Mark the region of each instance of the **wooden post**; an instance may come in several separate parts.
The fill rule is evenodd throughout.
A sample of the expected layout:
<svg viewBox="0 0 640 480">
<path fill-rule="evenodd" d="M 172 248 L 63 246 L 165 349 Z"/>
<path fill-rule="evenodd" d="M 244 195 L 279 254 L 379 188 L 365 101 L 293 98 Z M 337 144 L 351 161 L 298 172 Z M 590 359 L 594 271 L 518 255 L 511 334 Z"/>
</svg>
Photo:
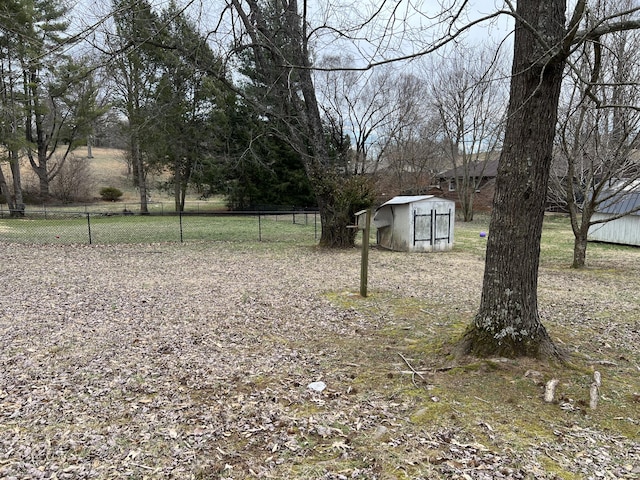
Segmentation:
<svg viewBox="0 0 640 480">
<path fill-rule="evenodd" d="M 366 213 L 364 229 L 362 231 L 362 245 L 361 264 L 360 295 L 363 297 L 367 297 L 368 268 L 369 239 L 370 231 L 371 209 L 367 209 Z"/>
<path fill-rule="evenodd" d="M 555 391 L 557 386 L 559 382 L 559 380 L 554 378 L 548 382 L 547 383 L 545 387 L 544 401 L 548 403 L 552 403 L 554 401 L 555 397 Z"/>
</svg>

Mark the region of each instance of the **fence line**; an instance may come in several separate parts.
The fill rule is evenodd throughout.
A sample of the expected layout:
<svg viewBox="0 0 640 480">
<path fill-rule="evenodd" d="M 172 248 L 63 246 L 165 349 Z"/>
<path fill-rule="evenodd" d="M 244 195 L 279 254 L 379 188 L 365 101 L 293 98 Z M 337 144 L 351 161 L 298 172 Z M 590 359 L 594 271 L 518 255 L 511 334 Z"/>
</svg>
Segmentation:
<svg viewBox="0 0 640 480">
<path fill-rule="evenodd" d="M 27 210 L 42 212 L 53 212 L 68 211 L 86 213 L 110 213 L 114 214 L 126 212 L 135 213 L 140 213 L 140 202 L 121 202 L 109 202 L 77 204 L 70 205 L 66 204 L 44 204 L 27 206 Z M 208 214 L 220 212 L 227 212 L 226 207 L 222 202 L 201 200 L 202 201 L 185 201 L 183 214 Z M 308 208 L 292 205 L 256 205 L 248 210 L 252 212 L 276 212 L 280 213 L 291 212 L 315 212 L 317 208 Z M 180 213 L 173 202 L 147 201 L 148 213 L 154 215 L 176 215 Z M 11 212 L 6 204 L 0 203 L 0 218 L 9 217 Z M 241 214 L 244 211 L 233 211 Z"/>
<path fill-rule="evenodd" d="M 203 213 L 189 212 L 170 215 L 136 215 L 127 210 L 118 213 L 106 212 L 58 211 L 50 210 L 28 210 L 21 218 L 8 218 L 8 211 L 0 212 L 0 242 L 86 244 L 121 243 L 139 243 L 201 241 L 269 241 L 306 242 L 318 239 L 318 212 L 310 210 L 245 211 L 239 212 L 220 211 Z"/>
</svg>

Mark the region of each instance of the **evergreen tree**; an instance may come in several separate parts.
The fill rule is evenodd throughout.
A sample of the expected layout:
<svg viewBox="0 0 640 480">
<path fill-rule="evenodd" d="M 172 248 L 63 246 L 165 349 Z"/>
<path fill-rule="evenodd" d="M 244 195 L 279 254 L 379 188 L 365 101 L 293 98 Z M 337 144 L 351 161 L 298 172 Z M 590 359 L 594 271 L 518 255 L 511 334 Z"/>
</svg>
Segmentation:
<svg viewBox="0 0 640 480">
<path fill-rule="evenodd" d="M 217 79 L 207 72 L 220 70 L 220 63 L 196 27 L 172 2 L 160 15 L 159 20 L 163 26 L 161 33 L 152 40 L 151 46 L 154 50 L 157 68 L 161 76 L 147 111 L 149 130 L 143 149 L 148 153 L 150 162 L 171 173 L 171 177 L 165 186 L 173 190 L 177 212 L 183 210 L 188 187 L 193 181 L 194 172 L 200 169 L 204 159 L 211 154 L 210 149 L 219 129 L 217 125 L 222 119 L 228 97 Z"/>
<path fill-rule="evenodd" d="M 19 164 L 18 159 L 20 152 L 24 152 L 39 180 L 40 195 L 44 199 L 49 198 L 49 184 L 64 165 L 69 153 L 85 133 L 85 126 L 101 113 L 95 106 L 97 89 L 91 87 L 90 72 L 65 53 L 73 42 L 69 33 L 68 10 L 61 1 L 27 0 L 15 0 L 4 5 L 2 20 L 7 23 L 2 39 L 3 105 L 6 113 L 3 140 L 8 149 L 13 178 L 16 205 L 21 204 Z M 23 141 L 18 141 L 18 135 L 23 136 Z"/>
<path fill-rule="evenodd" d="M 24 113 L 19 99 L 20 65 L 17 54 L 21 44 L 20 33 L 15 27 L 26 23 L 26 12 L 23 5 L 19 1 L 9 0 L 0 4 L 0 145 L 1 153 L 0 160 L 9 164 L 11 177 L 8 181 L 0 167 L 0 193 L 8 205 L 11 216 L 24 216 L 25 205 L 23 200 L 20 161 L 20 151 L 25 143 L 23 121 Z"/>
<path fill-rule="evenodd" d="M 290 144 L 301 157 L 307 177 L 312 187 L 320 213 L 322 229 L 320 244 L 327 247 L 352 247 L 357 232 L 349 227 L 356 211 L 371 205 L 373 191 L 370 179 L 345 168 L 344 157 L 333 155 L 321 114 L 312 77 L 312 64 L 307 27 L 306 10 L 299 7 L 297 1 L 283 2 L 272 0 L 263 2 L 249 1 L 246 6 L 234 0 L 233 5 L 241 20 L 250 43 L 239 50 L 244 51 L 245 66 L 244 73 L 250 81 L 247 98 L 276 129 L 278 135 Z"/>
<path fill-rule="evenodd" d="M 153 11 L 149 2 L 145 0 L 114 0 L 113 6 L 114 32 L 106 37 L 111 50 L 110 73 L 113 79 L 115 98 L 115 106 L 127 117 L 128 154 L 135 184 L 139 192 L 141 214 L 148 214 L 148 199 L 147 176 L 149 166 L 143 151 L 142 143 L 145 137 L 147 124 L 144 112 L 148 107 L 159 79 L 152 49 L 149 43 L 161 30 L 158 19 Z"/>
</svg>

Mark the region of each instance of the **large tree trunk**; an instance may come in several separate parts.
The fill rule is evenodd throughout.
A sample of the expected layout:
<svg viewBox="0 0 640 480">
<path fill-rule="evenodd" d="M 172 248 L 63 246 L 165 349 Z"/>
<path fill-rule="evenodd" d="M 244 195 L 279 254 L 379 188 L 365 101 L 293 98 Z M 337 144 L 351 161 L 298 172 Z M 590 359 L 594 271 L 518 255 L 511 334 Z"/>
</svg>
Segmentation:
<svg viewBox="0 0 640 480">
<path fill-rule="evenodd" d="M 25 83 L 24 90 L 27 106 L 25 129 L 26 141 L 33 145 L 28 150 L 28 156 L 30 164 L 39 181 L 39 195 L 44 202 L 49 199 L 49 183 L 48 160 L 47 154 L 50 136 L 45 131 L 45 125 L 44 118 L 47 108 L 41 104 L 39 86 L 41 82 L 36 71 L 32 69 L 23 71 Z"/>
<path fill-rule="evenodd" d="M 565 59 L 564 52 L 553 53 L 547 47 L 560 45 L 564 34 L 565 0 L 518 0 L 517 11 L 522 21 L 516 21 L 516 28 L 509 107 L 503 150 L 501 154 L 488 242 L 481 304 L 473 324 L 464 337 L 462 345 L 464 352 L 482 356 L 496 355 L 503 356 L 560 357 L 559 353 L 540 320 L 537 303 L 537 286 L 540 245 L 560 89 Z M 540 41 L 546 41 L 547 48 L 541 46 Z"/>
<path fill-rule="evenodd" d="M 49 180 L 48 163 L 48 159 L 45 152 L 43 156 L 38 153 L 38 165 L 34 166 L 34 170 L 38 177 L 39 183 L 39 192 L 40 198 L 44 201 L 48 200 L 50 196 L 50 184 Z"/>
<path fill-rule="evenodd" d="M 587 236 L 586 232 L 582 233 L 582 232 L 574 237 L 573 263 L 571 267 L 576 269 L 583 268 L 585 265 L 586 260 L 587 240 Z"/>
<path fill-rule="evenodd" d="M 334 248 L 348 248 L 354 246 L 357 230 L 349 227 L 355 221 L 347 213 L 344 209 L 336 209 L 334 205 L 328 205 L 324 204 L 319 210 L 321 222 L 321 235 L 319 245 L 323 247 Z"/>
<path fill-rule="evenodd" d="M 352 227 L 355 220 L 355 213 L 371 206 L 373 202 L 373 185 L 371 179 L 361 175 L 341 174 L 336 172 L 336 167 L 322 167 L 316 164 L 319 170 L 308 169 L 307 173 L 311 180 L 316 195 L 321 222 L 321 235 L 319 243 L 320 247 L 335 248 L 349 248 L 354 246 L 357 230 Z"/>
<path fill-rule="evenodd" d="M 140 206 L 140 214 L 145 215 L 149 214 L 148 205 L 148 197 L 145 166 L 140 147 L 139 141 L 137 137 L 137 133 L 134 133 L 132 137 L 131 153 L 132 157 L 132 163 L 135 170 L 135 181 L 139 190 Z"/>
<path fill-rule="evenodd" d="M 13 184 L 13 207 L 11 210 L 11 217 L 25 217 L 25 207 L 22 189 L 21 171 L 19 155 L 17 151 L 9 151 L 10 165 L 10 169 L 12 174 Z"/>
<path fill-rule="evenodd" d="M 6 181 L 4 174 L 0 167 L 0 193 L 4 198 L 8 206 L 9 212 L 12 217 L 15 210 L 15 203 L 12 197 L 11 192 Z"/>
<path fill-rule="evenodd" d="M 294 38 L 306 39 L 301 43 L 301 48 L 295 50 L 297 64 L 304 67 L 299 72 L 300 88 L 304 102 L 296 103 L 300 117 L 306 120 L 306 142 L 311 148 L 311 155 L 304 157 L 305 167 L 316 196 L 321 220 L 321 231 L 320 246 L 331 248 L 344 248 L 353 247 L 355 243 L 356 230 L 348 227 L 354 223 L 354 212 L 371 204 L 371 192 L 357 174 L 353 174 L 332 159 L 327 146 L 327 142 L 311 73 L 311 63 L 306 41 L 307 35 L 299 30 L 305 22 L 298 16 L 296 2 L 290 2 L 291 24 Z"/>
</svg>

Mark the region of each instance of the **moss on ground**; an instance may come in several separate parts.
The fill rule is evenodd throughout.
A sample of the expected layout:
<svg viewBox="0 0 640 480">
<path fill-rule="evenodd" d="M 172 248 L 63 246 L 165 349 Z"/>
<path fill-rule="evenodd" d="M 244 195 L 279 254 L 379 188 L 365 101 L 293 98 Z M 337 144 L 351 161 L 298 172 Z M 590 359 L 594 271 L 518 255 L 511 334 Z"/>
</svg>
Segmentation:
<svg viewBox="0 0 640 480">
<path fill-rule="evenodd" d="M 450 354 L 450 348 L 458 340 L 471 319 L 465 314 L 447 314 L 447 305 L 430 304 L 415 298 L 395 298 L 383 292 L 375 292 L 372 298 L 364 299 L 358 296 L 333 293 L 326 295 L 333 303 L 379 319 L 380 328 L 368 334 L 370 341 L 349 345 L 352 340 L 342 339 L 341 348 L 346 351 L 356 349 L 376 365 L 395 366 L 395 372 L 390 367 L 384 380 L 397 402 L 409 402 L 413 407 L 408 415 L 408 429 L 428 428 L 432 431 L 444 428 L 459 428 L 489 444 L 500 445 L 504 443 L 514 450 L 524 452 L 534 443 L 557 441 L 557 429 L 566 427 L 591 428 L 613 432 L 633 440 L 639 438 L 638 423 L 629 420 L 637 410 L 640 386 L 637 374 L 631 376 L 633 368 L 599 367 L 604 378 L 598 409 L 589 409 L 589 391 L 593 378 L 594 367 L 584 355 L 573 354 L 565 365 L 527 359 L 492 359 L 456 358 Z M 361 390 L 375 390 L 380 381 L 380 369 L 360 369 L 355 382 Z M 541 457 L 542 467 L 559 478 L 578 478 L 561 464 L 548 457 Z M 560 380 L 554 403 L 544 403 L 543 398 L 545 385 L 552 377 Z M 560 339 L 570 333 L 571 329 L 553 325 L 551 329 Z M 411 375 L 410 368 L 421 373 Z"/>
</svg>

